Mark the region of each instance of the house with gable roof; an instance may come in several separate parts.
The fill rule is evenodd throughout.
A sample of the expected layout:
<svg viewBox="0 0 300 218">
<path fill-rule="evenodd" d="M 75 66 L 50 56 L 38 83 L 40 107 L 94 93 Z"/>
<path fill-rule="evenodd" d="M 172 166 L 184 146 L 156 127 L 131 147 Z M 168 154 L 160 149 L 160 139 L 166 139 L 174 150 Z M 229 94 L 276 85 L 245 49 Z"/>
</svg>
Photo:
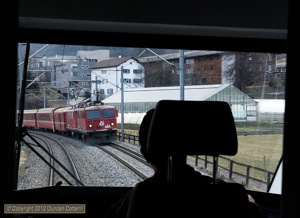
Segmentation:
<svg viewBox="0 0 300 218">
<path fill-rule="evenodd" d="M 132 57 L 125 57 L 123 58 L 113 58 L 101 61 L 90 67 L 91 71 L 91 101 L 100 101 L 112 95 L 121 91 L 121 71 L 123 71 L 123 84 L 124 90 L 131 88 L 140 88 L 144 87 L 144 68 L 140 61 Z"/>
</svg>

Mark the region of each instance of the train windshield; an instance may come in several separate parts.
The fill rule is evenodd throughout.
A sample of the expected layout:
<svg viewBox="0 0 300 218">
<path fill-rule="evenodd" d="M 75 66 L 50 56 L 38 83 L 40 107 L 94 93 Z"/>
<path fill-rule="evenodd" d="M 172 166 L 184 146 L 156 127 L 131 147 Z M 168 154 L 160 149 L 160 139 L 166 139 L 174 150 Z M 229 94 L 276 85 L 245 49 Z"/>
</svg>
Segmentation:
<svg viewBox="0 0 300 218">
<path fill-rule="evenodd" d="M 112 139 L 111 144 L 117 141 L 119 146 L 129 149 L 126 153 L 115 146 L 87 146 L 86 142 L 77 136 L 76 125 L 85 125 L 74 119 L 66 119 L 61 115 L 62 122 L 54 124 L 52 118 L 47 123 L 30 122 L 30 126 L 26 126 L 28 134 L 36 138 L 39 143 L 62 163 L 69 161 L 55 141 L 61 141 L 66 150 L 73 158 L 73 164 L 66 164 L 66 166 L 76 165 L 77 173 L 70 169 L 72 173 L 62 172 L 58 174 L 33 151 L 32 147 L 38 150 L 45 160 L 49 159 L 48 155 L 41 147 L 31 146 L 33 142 L 25 135 L 21 148 L 18 179 L 18 190 L 51 186 L 60 182 L 67 187 L 76 185 L 93 186 L 132 187 L 138 182 L 153 175 L 153 170 L 140 156 L 138 137 L 139 126 L 146 111 L 154 107 L 159 100 L 225 101 L 230 104 L 236 125 L 239 146 L 237 156 L 220 156 L 218 160 L 218 177 L 227 181 L 241 183 L 249 190 L 268 192 L 273 180 L 282 156 L 284 130 L 286 57 L 286 53 L 191 50 L 184 50 L 157 48 L 135 48 L 49 44 L 28 44 L 20 43 L 18 53 L 17 110 L 19 110 L 24 96 L 24 110 L 63 107 L 73 107 L 80 103 L 92 101 L 101 102 L 104 108 L 98 111 L 87 111 L 87 119 L 106 118 L 115 118 L 118 128 L 117 133 L 119 137 Z M 213 158 L 208 156 L 188 156 L 188 163 L 203 174 L 212 175 Z M 173 118 L 178 120 L 178 126 L 182 126 L 192 121 L 192 114 L 182 114 Z M 96 128 L 103 127 L 102 132 L 107 131 L 107 139 L 115 122 L 100 121 Z M 28 65 L 24 67 L 27 46 L 30 46 Z M 93 125 L 89 124 L 89 134 L 93 132 Z M 53 134 L 53 127 L 61 129 Z M 107 110 L 107 105 L 115 107 Z M 26 75 L 22 73 L 27 66 Z"/>
<path fill-rule="evenodd" d="M 114 109 L 105 109 L 101 110 L 102 119 L 103 118 L 114 118 L 116 116 L 115 113 Z"/>
<path fill-rule="evenodd" d="M 99 119 L 100 117 L 100 112 L 98 110 L 94 110 L 92 111 L 87 111 L 87 119 Z"/>
</svg>

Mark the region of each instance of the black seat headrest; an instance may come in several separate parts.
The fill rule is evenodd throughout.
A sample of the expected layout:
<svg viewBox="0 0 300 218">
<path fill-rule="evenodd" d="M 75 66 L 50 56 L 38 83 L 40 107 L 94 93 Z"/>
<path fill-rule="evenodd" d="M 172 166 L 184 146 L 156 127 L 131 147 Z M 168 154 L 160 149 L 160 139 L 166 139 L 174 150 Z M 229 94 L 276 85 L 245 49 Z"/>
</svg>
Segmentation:
<svg viewBox="0 0 300 218">
<path fill-rule="evenodd" d="M 236 154 L 238 149 L 237 134 L 234 120 L 230 106 L 227 102 L 215 101 L 192 101 L 170 100 L 162 100 L 157 103 L 151 124 L 148 139 L 147 148 L 149 155 L 155 155 L 159 152 L 160 156 L 178 155 L 176 154 L 195 155 L 210 155 L 214 156 L 223 155 L 228 155 L 232 156 Z"/>
</svg>

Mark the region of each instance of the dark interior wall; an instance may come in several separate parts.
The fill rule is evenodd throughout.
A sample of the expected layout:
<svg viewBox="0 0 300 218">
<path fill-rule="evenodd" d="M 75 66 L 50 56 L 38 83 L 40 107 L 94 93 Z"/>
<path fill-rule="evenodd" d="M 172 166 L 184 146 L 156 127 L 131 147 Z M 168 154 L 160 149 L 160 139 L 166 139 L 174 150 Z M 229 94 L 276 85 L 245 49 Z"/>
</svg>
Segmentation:
<svg viewBox="0 0 300 218">
<path fill-rule="evenodd" d="M 45 18 L 68 19 L 105 21 L 124 22 L 170 24 L 185 25 L 208 26 L 252 28 L 275 29 L 287 29 L 288 1 L 284 0 L 218 0 L 191 0 L 187 1 L 181 0 L 113 0 L 109 1 L 89 0 L 90 1 L 82 0 L 42 0 L 21 0 L 19 3 L 19 14 L 23 17 L 38 17 Z"/>
<path fill-rule="evenodd" d="M 179 1 L 165 0 L 161 1 L 155 0 L 149 1 L 137 0 L 103 1 L 92 0 L 88 1 L 82 0 L 66 0 L 62 2 L 58 0 L 43 1 L 33 0 L 21 0 L 19 4 L 19 26 L 18 37 L 20 41 L 30 40 L 35 42 L 77 44 L 88 43 L 92 45 L 115 46 L 185 49 L 232 50 L 250 49 L 257 52 L 262 51 L 274 52 L 279 49 L 282 53 L 286 48 L 288 4 L 286 0 L 230 0 L 203 0 Z"/>
</svg>

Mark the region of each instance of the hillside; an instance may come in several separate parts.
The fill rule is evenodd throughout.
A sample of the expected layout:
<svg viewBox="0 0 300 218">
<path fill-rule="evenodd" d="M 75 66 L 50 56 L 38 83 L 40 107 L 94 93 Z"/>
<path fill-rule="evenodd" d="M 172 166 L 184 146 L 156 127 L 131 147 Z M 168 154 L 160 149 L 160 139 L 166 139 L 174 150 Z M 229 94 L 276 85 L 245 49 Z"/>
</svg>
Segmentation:
<svg viewBox="0 0 300 218">
<path fill-rule="evenodd" d="M 138 57 L 139 55 L 144 56 L 151 56 L 154 54 L 146 50 L 145 52 L 145 48 L 136 48 L 116 47 L 94 46 L 89 46 L 67 45 L 62 45 L 52 44 L 54 45 L 49 45 L 35 55 L 39 57 L 46 56 L 65 55 L 72 56 L 76 56 L 77 52 L 77 51 L 81 50 L 88 51 L 103 49 L 104 50 L 110 50 L 110 54 L 111 58 L 115 58 L 120 56 L 125 57 L 133 56 L 134 57 Z M 150 49 L 152 50 L 159 55 L 164 54 L 178 52 L 178 50 L 166 49 Z M 31 54 L 35 53 L 37 51 L 47 44 L 31 44 L 30 46 Z M 25 50 L 23 46 L 23 54 Z"/>
</svg>

